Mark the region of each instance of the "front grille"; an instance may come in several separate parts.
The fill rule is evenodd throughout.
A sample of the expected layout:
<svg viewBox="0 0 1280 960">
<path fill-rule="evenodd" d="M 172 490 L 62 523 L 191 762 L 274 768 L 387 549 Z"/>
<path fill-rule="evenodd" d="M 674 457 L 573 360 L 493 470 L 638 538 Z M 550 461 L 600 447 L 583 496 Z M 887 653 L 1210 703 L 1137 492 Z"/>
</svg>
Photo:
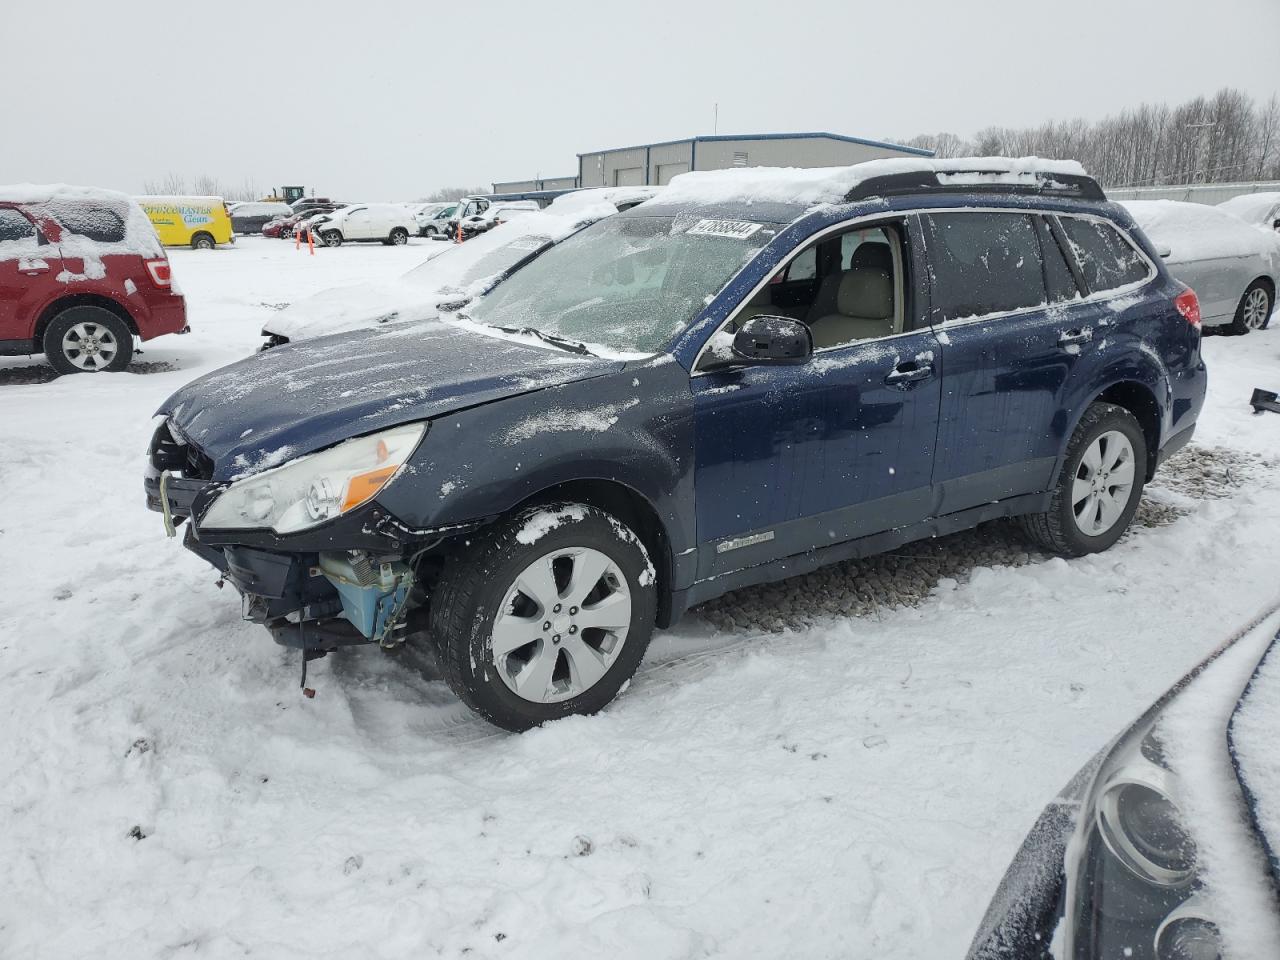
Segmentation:
<svg viewBox="0 0 1280 960">
<path fill-rule="evenodd" d="M 175 438 L 166 420 L 157 430 L 153 437 L 149 454 L 152 465 L 156 470 L 180 473 L 184 479 L 212 480 L 214 466 L 213 461 L 192 444 L 182 443 Z"/>
</svg>

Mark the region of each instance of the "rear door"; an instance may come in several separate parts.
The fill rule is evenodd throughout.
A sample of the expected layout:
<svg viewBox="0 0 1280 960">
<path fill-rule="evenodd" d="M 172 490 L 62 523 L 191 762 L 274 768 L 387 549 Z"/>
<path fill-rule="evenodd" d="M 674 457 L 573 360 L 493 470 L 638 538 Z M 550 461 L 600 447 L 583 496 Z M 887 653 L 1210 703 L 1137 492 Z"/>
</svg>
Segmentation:
<svg viewBox="0 0 1280 960">
<path fill-rule="evenodd" d="M 928 245 L 931 282 L 931 319 L 942 346 L 942 396 L 938 443 L 933 477 L 939 516 L 1048 488 L 1066 430 L 1070 429 L 1066 400 L 1067 384 L 1077 366 L 1097 347 L 1092 334 L 1098 320 L 1098 304 L 1070 304 L 1083 295 L 1078 280 L 1046 220 L 1037 214 L 1010 210 L 958 210 L 920 216 Z"/>
<path fill-rule="evenodd" d="M 62 292 L 64 284 L 60 277 L 62 266 L 57 246 L 50 243 L 35 221 L 16 207 L 0 207 L 0 346 L 9 341 L 9 349 L 20 349 L 21 345 L 12 342 L 29 340 L 33 336 L 35 320 L 42 308 Z"/>
</svg>

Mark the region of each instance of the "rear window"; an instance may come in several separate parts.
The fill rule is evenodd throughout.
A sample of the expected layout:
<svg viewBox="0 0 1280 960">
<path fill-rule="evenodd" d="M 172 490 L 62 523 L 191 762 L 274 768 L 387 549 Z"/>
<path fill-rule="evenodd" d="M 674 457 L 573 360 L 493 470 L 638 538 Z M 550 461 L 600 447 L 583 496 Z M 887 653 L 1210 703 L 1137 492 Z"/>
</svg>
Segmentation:
<svg viewBox="0 0 1280 960">
<path fill-rule="evenodd" d="M 7 209 L 0 209 L 0 243 L 33 238 L 36 232 L 34 227 L 19 210 Z"/>
<path fill-rule="evenodd" d="M 1102 221 L 1063 216 L 1059 220 L 1091 292 L 1107 291 L 1143 280 L 1149 275 L 1149 267 L 1142 255 L 1109 224 Z"/>
<path fill-rule="evenodd" d="M 1033 217 L 1029 215 L 979 212 L 936 213 L 930 217 L 931 227 L 932 304 L 936 319 L 942 321 L 963 319 L 1039 306 L 1047 302 L 1040 248 Z"/>
<path fill-rule="evenodd" d="M 124 241 L 126 228 L 124 218 L 112 208 L 101 205 L 54 199 L 44 206 L 44 210 L 67 231 L 101 243 L 118 243 Z"/>
</svg>

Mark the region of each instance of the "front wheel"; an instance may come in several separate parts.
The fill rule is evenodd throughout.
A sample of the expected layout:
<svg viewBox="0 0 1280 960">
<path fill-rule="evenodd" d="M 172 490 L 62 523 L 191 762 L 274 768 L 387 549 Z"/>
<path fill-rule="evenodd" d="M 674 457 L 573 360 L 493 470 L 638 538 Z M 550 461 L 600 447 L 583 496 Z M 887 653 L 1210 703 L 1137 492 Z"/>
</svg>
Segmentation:
<svg viewBox="0 0 1280 960">
<path fill-rule="evenodd" d="M 583 504 L 558 504 L 528 509 L 492 526 L 449 562 L 432 595 L 430 631 L 444 678 L 464 703 L 497 725 L 516 732 L 571 714 L 593 714 L 610 702 L 636 671 L 652 635 L 656 613 L 655 573 L 645 547 L 630 529 L 605 512 Z"/>
<path fill-rule="evenodd" d="M 322 232 L 322 239 L 325 245 L 329 247 L 340 247 L 344 241 L 341 232 L 334 230 Z"/>
<path fill-rule="evenodd" d="M 1273 305 L 1270 290 L 1262 280 L 1256 280 L 1245 290 L 1229 329 L 1232 334 L 1241 335 L 1263 329 L 1267 326 Z"/>
<path fill-rule="evenodd" d="M 1145 481 L 1149 454 L 1141 426 L 1129 411 L 1109 403 L 1094 403 L 1086 411 L 1070 440 L 1063 466 L 1047 512 L 1022 517 L 1022 527 L 1031 540 L 1054 553 L 1075 557 L 1107 549 L 1118 541 L 1130 524 L 1138 506 Z"/>
<path fill-rule="evenodd" d="M 121 319 L 111 312 L 101 307 L 85 305 L 70 308 L 53 317 L 43 335 L 43 348 L 50 365 L 60 374 L 91 372 L 113 372 L 123 370 L 131 360 L 133 349 L 132 333 Z"/>
</svg>

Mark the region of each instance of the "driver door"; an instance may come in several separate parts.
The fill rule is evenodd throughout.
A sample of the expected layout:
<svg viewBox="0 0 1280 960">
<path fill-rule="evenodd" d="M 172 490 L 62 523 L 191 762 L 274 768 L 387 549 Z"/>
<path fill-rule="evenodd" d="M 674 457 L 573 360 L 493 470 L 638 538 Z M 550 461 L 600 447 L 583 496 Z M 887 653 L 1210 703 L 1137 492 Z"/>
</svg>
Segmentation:
<svg viewBox="0 0 1280 960">
<path fill-rule="evenodd" d="M 369 239 L 372 235 L 370 211 L 366 208 L 359 208 L 349 212 L 345 218 L 343 233 L 346 239 L 355 240 Z"/>
<path fill-rule="evenodd" d="M 919 283 L 921 248 L 913 222 L 896 218 L 830 234 L 802 249 L 740 308 L 737 315 L 783 315 L 804 321 L 815 335 L 816 351 L 805 363 L 796 365 L 723 365 L 705 348 L 691 378 L 695 421 L 695 498 L 700 580 L 901 526 L 929 517 L 932 496 L 931 477 L 940 406 L 940 345 L 928 323 Z M 815 273 L 803 277 L 811 250 Z"/>
</svg>

